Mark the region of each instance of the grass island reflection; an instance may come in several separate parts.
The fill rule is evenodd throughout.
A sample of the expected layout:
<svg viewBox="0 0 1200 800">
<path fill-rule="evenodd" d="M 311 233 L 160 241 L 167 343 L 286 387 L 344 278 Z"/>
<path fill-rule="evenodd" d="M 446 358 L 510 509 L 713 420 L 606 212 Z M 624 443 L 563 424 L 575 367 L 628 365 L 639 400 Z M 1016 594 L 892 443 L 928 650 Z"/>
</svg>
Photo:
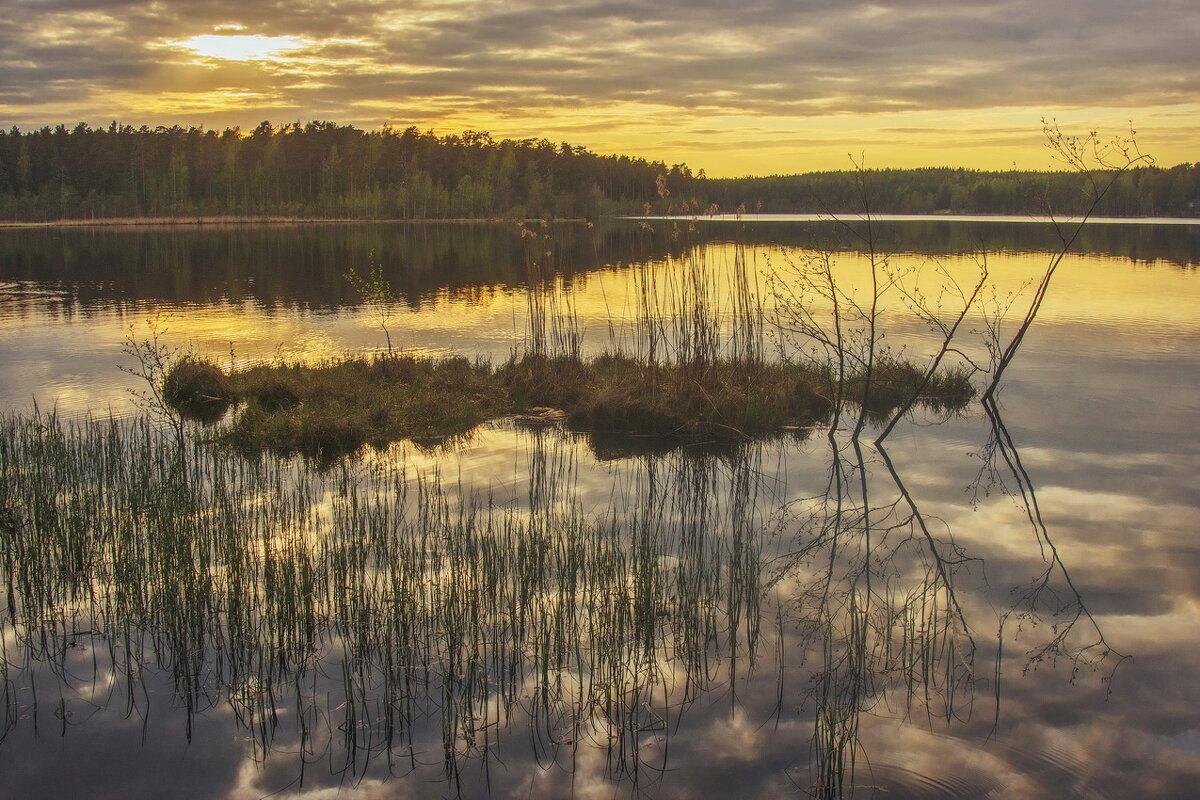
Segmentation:
<svg viewBox="0 0 1200 800">
<path fill-rule="evenodd" d="M 1178 602 L 1150 584 L 1194 556 L 1184 537 L 1195 490 L 1182 468 L 1195 447 L 1176 433 L 1196 387 L 1158 348 L 1164 336 L 1110 320 L 1119 306 L 1094 295 L 1050 306 L 1000 391 L 962 413 L 915 406 L 882 445 L 873 443 L 891 416 L 873 417 L 833 380 L 820 388 L 836 409 L 823 428 L 735 442 L 650 438 L 494 420 L 442 448 L 404 441 L 317 463 L 264 450 L 250 457 L 205 443 L 212 430 L 188 425 L 182 438 L 147 415 L 9 414 L 0 430 L 4 592 L 5 786 L 31 788 L 47 743 L 99 771 L 113 741 L 150 782 L 154 759 L 182 764 L 204 796 L 240 796 L 353 787 L 362 792 L 557 796 L 595 791 L 682 796 L 734 785 L 746 796 L 1060 796 L 1065 785 L 1091 798 L 1133 792 L 1149 778 L 1120 760 L 1119 749 L 1140 742 L 1155 795 L 1184 794 L 1191 762 L 1145 731 L 1165 719 L 1186 743 L 1187 722 L 1153 700 L 1146 675 L 1171 675 L 1197 650 Z M 1063 285 L 1102 284 L 1106 267 L 1129 303 L 1137 280 L 1189 292 L 1188 269 L 1084 260 Z M 589 320 L 586 300 L 556 271 L 531 285 L 543 300 L 545 341 L 573 342 L 568 318 Z M 1098 435 L 1099 414 L 1126 406 L 1062 364 L 1066 358 L 1131 396 L 1148 374 L 1161 377 L 1155 411 Z M 652 280 L 687 282 L 683 246 L 644 268 L 624 266 L 635 302 Z M 675 340 L 635 321 L 609 338 L 643 354 L 671 352 Z M 926 365 L 941 345 L 880 314 L 899 350 Z M 846 351 L 865 361 L 872 343 L 863 316 L 842 328 Z M 1182 310 L 1163 307 L 1160 325 L 1177 324 L 1176 350 L 1198 338 Z M 977 264 L 962 256 L 942 263 L 969 295 Z M 835 276 L 846 286 L 871 265 L 842 252 Z M 1044 256 L 990 261 L 990 274 L 1003 288 L 1007 270 Z M 1176 646 L 1179 655 L 1159 654 L 1148 632 Z M 826 311 L 809 322 L 832 332 L 837 317 Z M 963 325 L 986 332 L 986 315 L 971 315 Z M 940 320 L 953 324 L 959 307 L 945 302 Z M 990 353 L 981 344 L 965 354 L 983 364 Z M 732 298 L 724 282 L 707 297 Z M 540 312 L 521 295 L 527 321 Z"/>
</svg>

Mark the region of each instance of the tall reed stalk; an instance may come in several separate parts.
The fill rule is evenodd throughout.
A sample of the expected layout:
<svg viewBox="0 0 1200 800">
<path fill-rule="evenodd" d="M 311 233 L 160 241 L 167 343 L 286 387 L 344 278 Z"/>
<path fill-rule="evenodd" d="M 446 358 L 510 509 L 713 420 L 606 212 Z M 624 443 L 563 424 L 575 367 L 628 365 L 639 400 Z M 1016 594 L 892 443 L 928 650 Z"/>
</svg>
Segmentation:
<svg viewBox="0 0 1200 800">
<path fill-rule="evenodd" d="M 585 513 L 575 497 L 575 458 L 550 433 L 535 438 L 526 499 L 513 505 L 389 461 L 342 462 L 321 473 L 297 461 L 264 456 L 253 461 L 199 445 L 180 450 L 172 434 L 142 421 L 63 420 L 43 415 L 0 420 L 0 505 L 11 514 L 0 555 L 9 726 L 95 710 L 86 685 L 114 685 L 142 715 L 137 686 L 159 674 L 169 679 L 188 733 L 194 718 L 219 704 L 230 707 L 260 760 L 291 750 L 306 770 L 321 761 L 346 774 L 361 774 L 377 755 L 397 763 L 414 760 L 436 735 L 443 779 L 457 786 L 464 762 L 484 758 L 523 725 L 545 761 L 570 760 L 581 746 L 605 749 L 613 778 L 633 782 L 666 751 L 670 725 L 698 695 L 740 677 L 713 673 L 711 663 L 735 655 L 744 672 L 758 661 L 761 561 L 755 459 L 747 452 L 723 464 L 682 454 L 645 460 L 629 477 L 628 502 L 598 515 Z M 36 703 L 24 690 L 37 683 Z M 94 656 L 82 664 L 81 644 Z"/>
</svg>

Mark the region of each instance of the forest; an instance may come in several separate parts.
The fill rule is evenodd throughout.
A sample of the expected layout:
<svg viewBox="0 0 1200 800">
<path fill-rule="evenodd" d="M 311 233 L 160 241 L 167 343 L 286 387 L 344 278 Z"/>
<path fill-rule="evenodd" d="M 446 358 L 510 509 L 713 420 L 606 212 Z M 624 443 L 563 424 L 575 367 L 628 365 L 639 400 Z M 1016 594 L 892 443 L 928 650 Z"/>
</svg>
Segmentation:
<svg viewBox="0 0 1200 800">
<path fill-rule="evenodd" d="M 265 121 L 252 130 L 112 125 L 94 128 L 85 123 L 0 132 L 0 220 L 32 222 L 135 217 L 232 216 L 367 219 L 597 218 L 604 215 L 652 212 L 693 214 L 742 211 L 749 213 L 862 212 L 865 203 L 873 213 L 1070 213 L 1078 210 L 1087 191 L 1086 177 L 1071 171 L 983 171 L 949 168 L 826 171 L 793 175 L 713 179 L 687 165 L 590 152 L 587 148 L 543 139 L 497 140 L 484 131 L 442 135 L 414 128 L 369 130 L 323 121 L 274 125 Z M 1105 195 L 1096 213 L 1118 216 L 1191 216 L 1200 213 L 1200 163 L 1169 167 L 1145 166 L 1123 172 Z"/>
</svg>

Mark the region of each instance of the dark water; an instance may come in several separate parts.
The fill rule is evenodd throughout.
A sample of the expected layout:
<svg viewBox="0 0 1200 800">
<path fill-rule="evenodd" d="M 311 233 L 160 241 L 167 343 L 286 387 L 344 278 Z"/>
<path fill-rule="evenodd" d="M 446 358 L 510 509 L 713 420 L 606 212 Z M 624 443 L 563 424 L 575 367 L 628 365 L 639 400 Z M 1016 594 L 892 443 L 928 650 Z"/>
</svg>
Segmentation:
<svg viewBox="0 0 1200 800">
<path fill-rule="evenodd" d="M 318 474 L 297 463 L 269 464 L 276 485 L 306 487 L 282 506 L 269 535 L 254 527 L 236 552 L 281 548 L 321 577 L 358 576 L 347 593 L 314 589 L 308 642 L 265 589 L 240 636 L 231 626 L 242 585 L 211 563 L 216 601 L 140 606 L 139 617 L 123 616 L 118 579 L 98 568 L 117 551 L 87 539 L 86 592 L 19 567 L 17 542 L 5 543 L 5 734 L 0 746 L 0 783 L 6 796 L 48 795 L 261 797 L 270 794 L 387 796 L 923 797 L 1192 797 L 1199 775 L 1200 545 L 1196 544 L 1200 329 L 1197 236 L 1186 227 L 1095 227 L 1063 265 L 993 408 L 902 423 L 884 447 L 818 431 L 733 450 L 609 441 L 500 421 L 446 450 L 403 445 Z M 120 341 L 155 324 L 165 343 L 229 360 L 324 357 L 381 348 L 383 333 L 341 276 L 376 259 L 404 300 L 386 322 L 399 345 L 418 352 L 507 355 L 526 335 L 526 286 L 547 282 L 572 304 L 591 352 L 630 340 L 642 280 L 667 288 L 687 255 L 715 273 L 746 257 L 756 274 L 791 281 L 814 243 L 835 251 L 838 282 L 861 287 L 870 276 L 865 258 L 827 226 L 777 224 L 678 232 L 663 224 L 520 231 L 513 226 L 350 226 L 0 232 L 0 400 L 11 410 L 56 406 L 67 421 L 91 412 L 133 416 Z M 970 280 L 985 242 L 993 311 L 1044 270 L 1055 242 L 1046 227 L 937 222 L 886 226 L 889 267 L 909 281 Z M 424 594 L 399 596 L 389 589 L 386 541 L 414 541 L 432 530 L 457 541 L 461 507 L 502 547 L 487 558 L 438 547 L 424 555 Z M 889 296 L 883 315 L 890 345 L 920 358 L 935 342 L 900 296 Z M 530 572 L 527 543 L 542 543 L 559 569 Z M 171 562 L 144 522 L 146 568 Z M 981 333 L 963 333 L 966 355 L 986 359 Z M 45 550 L 55 562 L 74 557 L 54 539 Z M 376 515 L 351 510 L 348 485 Z M 362 538 L 361 571 L 345 571 Z"/>
</svg>

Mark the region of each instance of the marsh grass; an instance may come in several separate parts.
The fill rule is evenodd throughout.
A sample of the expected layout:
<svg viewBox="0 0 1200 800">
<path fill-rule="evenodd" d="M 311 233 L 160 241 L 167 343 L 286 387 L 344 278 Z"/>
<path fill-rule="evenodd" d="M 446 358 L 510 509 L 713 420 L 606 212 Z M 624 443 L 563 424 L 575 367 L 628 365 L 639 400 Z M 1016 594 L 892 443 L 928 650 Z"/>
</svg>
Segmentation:
<svg viewBox="0 0 1200 800">
<path fill-rule="evenodd" d="M 569 411 L 571 427 L 595 432 L 677 436 L 683 438 L 737 439 L 775 434 L 788 425 L 802 426 L 817 423 L 828 414 L 828 402 L 816 392 L 813 373 L 797 365 L 750 363 L 719 359 L 705 364 L 685 363 L 654 364 L 629 356 L 604 354 L 584 363 L 549 359 L 525 358 L 504 367 L 508 388 L 520 405 L 558 405 Z"/>
<path fill-rule="evenodd" d="M 434 768 L 454 795 L 481 795 L 464 766 L 498 760 L 508 741 L 526 741 L 539 765 L 573 770 L 598 748 L 610 779 L 637 786 L 665 775 L 671 738 L 706 692 L 734 696 L 755 671 L 777 681 L 779 710 L 798 707 L 813 716 L 808 789 L 814 797 L 844 797 L 854 788 L 861 717 L 878 712 L 949 724 L 971 710 L 978 673 L 975 639 L 958 597 L 973 582 L 974 564 L 936 517 L 926 517 L 881 447 L 872 461 L 854 437 L 830 438 L 828 485 L 822 493 L 779 506 L 755 447 L 715 454 L 697 447 L 627 461 L 627 477 L 606 509 L 586 508 L 570 439 L 546 428 L 524 436 L 530 447 L 525 495 L 495 497 L 428 474 L 409 473 L 400 459 L 341 460 L 322 471 L 268 454 L 252 459 L 195 442 L 184 444 L 151 419 L 70 421 L 39 415 L 0 419 L 0 635 L 4 731 L 33 724 L 62 734 L 106 703 L 127 715 L 151 715 L 151 681 L 163 682 L 188 736 L 194 716 L 229 707 L 255 760 L 294 759 L 305 769 L 358 778 L 375 762 L 394 775 Z M 1049 624 L 1054 647 L 1083 658 L 1096 649 L 1071 630 L 1086 610 L 1080 605 L 1040 614 L 1021 606 L 1022 619 Z M 766 533 L 773 525 L 786 532 L 778 554 Z"/>
<path fill-rule="evenodd" d="M 953 366 L 935 373 L 926 381 L 926 372 L 915 363 L 889 355 L 881 355 L 874 361 L 869 382 L 861 373 L 850 373 L 847 378 L 846 396 L 862 407 L 876 421 L 886 420 L 919 391 L 921 403 L 935 412 L 953 411 L 964 407 L 977 395 L 971 380 L 973 371 L 964 366 Z"/>
<path fill-rule="evenodd" d="M 711 250 L 692 229 L 674 227 L 668 263 L 633 267 L 633 321 L 619 337 L 612 327 L 607 350 L 591 357 L 583 355 L 583 335 L 571 290 L 554 271 L 552 224 L 520 228 L 530 250 L 526 292 L 529 310 L 523 349 L 498 366 L 482 360 L 420 358 L 390 350 L 386 353 L 315 364 L 258 365 L 224 375 L 216 365 L 183 359 L 172 370 L 172 404 L 181 414 L 214 413 L 213 396 L 228 397 L 242 406 L 232 420 L 211 437 L 246 451 L 272 450 L 284 454 L 298 453 L 328 461 L 370 445 L 380 447 L 401 439 L 430 443 L 460 437 L 487 420 L 539 407 L 560 410 L 570 428 L 603 436 L 650 436 L 690 443 L 743 441 L 833 424 L 843 403 L 857 403 L 871 419 L 881 421 L 919 395 L 921 405 L 940 413 L 963 408 L 974 396 L 968 371 L 949 368 L 927 376 L 928 369 L 894 356 L 833 360 L 814 357 L 803 342 L 768 355 L 765 332 L 770 322 L 757 267 L 744 247 Z"/>
<path fill-rule="evenodd" d="M 773 436 L 785 431 L 821 425 L 828 421 L 833 404 L 827 390 L 830 375 L 822 367 L 809 364 L 726 359 L 655 363 L 629 355 L 603 354 L 589 359 L 528 353 L 494 368 L 489 362 L 390 355 L 347 359 L 315 365 L 289 364 L 257 366 L 225 376 L 216 365 L 187 362 L 186 374 L 218 374 L 241 409 L 229 424 L 211 434 L 214 439 L 239 449 L 328 458 L 351 453 L 368 444 L 379 447 L 405 439 L 428 443 L 463 435 L 485 421 L 539 406 L 564 410 L 569 428 L 593 433 L 647 435 L 688 440 L 734 441 Z M 865 402 L 871 413 L 884 417 L 920 387 L 925 372 L 901 360 L 878 364 Z M 923 402 L 937 410 L 963 407 L 974 395 L 967 374 L 946 371 L 924 387 Z M 861 401 L 866 383 L 851 373 L 843 395 Z M 213 403 L 203 400 L 177 407 L 181 413 L 207 412 Z"/>
<path fill-rule="evenodd" d="M 230 425 L 218 434 L 219 439 L 244 450 L 272 449 L 283 454 L 334 456 L 354 452 L 366 444 L 381 446 L 400 439 L 430 440 L 461 435 L 485 420 L 510 412 L 511 406 L 494 371 L 486 362 L 471 362 L 464 358 L 420 359 L 404 355 L 383 355 L 373 358 L 347 359 L 315 365 L 291 364 L 252 367 L 229 375 L 232 396 L 246 405 Z"/>
<path fill-rule="evenodd" d="M 636 784 L 663 775 L 671 737 L 692 705 L 708 692 L 730 692 L 753 672 L 777 671 L 780 710 L 796 706 L 813 714 L 809 788 L 815 797 L 843 797 L 853 788 L 860 718 L 879 709 L 950 723 L 971 706 L 977 673 L 973 635 L 956 597 L 971 582 L 971 559 L 925 517 L 893 469 L 891 486 L 853 442 L 831 443 L 828 491 L 780 507 L 752 447 L 715 454 L 695 448 L 632 460 L 609 509 L 586 508 L 570 439 L 545 429 L 531 433 L 525 494 L 496 498 L 387 459 L 339 462 L 323 472 L 268 454 L 253 460 L 197 443 L 181 448 L 171 431 L 141 420 L 62 420 L 45 415 L 0 419 L 0 633 L 4 731 L 33 723 L 69 735 L 66 720 L 93 714 L 105 703 L 141 716 L 152 714 L 146 682 L 164 679 L 186 735 L 194 716 L 229 707 L 256 759 L 296 759 L 303 768 L 359 777 L 376 760 L 395 775 L 432 763 L 453 794 L 473 795 L 463 765 L 491 760 L 513 739 L 528 742 L 539 764 L 573 769 L 582 748 L 600 748 L 610 779 Z M 774 554 L 767 532 L 774 522 L 791 552 Z"/>
<path fill-rule="evenodd" d="M 506 504 L 389 462 L 342 464 L 322 473 L 269 455 L 253 461 L 197 444 L 181 450 L 172 435 L 147 423 L 7 416 L 0 423 L 0 506 L 6 510 L 1 565 L 5 728 L 94 713 L 102 700 L 87 687 L 106 686 L 128 713 L 151 714 L 138 687 L 156 675 L 168 675 L 176 708 L 189 735 L 193 717 L 217 706 L 231 708 L 258 761 L 281 747 L 305 769 L 327 764 L 333 774 L 360 775 L 375 756 L 384 755 L 391 772 L 407 762 L 434 762 L 453 788 L 467 759 L 487 759 L 505 736 L 530 740 L 542 764 L 573 763 L 580 746 L 604 748 L 613 779 L 636 782 L 663 760 L 673 727 L 695 697 L 756 665 L 762 599 L 757 464 L 745 454 L 724 460 L 676 455 L 643 461 L 630 478 L 627 503 L 599 515 L 585 515 L 575 497 L 576 466 L 551 436 L 535 436 L 526 501 Z M 710 663 L 734 656 L 730 672 L 713 672 Z"/>
</svg>

